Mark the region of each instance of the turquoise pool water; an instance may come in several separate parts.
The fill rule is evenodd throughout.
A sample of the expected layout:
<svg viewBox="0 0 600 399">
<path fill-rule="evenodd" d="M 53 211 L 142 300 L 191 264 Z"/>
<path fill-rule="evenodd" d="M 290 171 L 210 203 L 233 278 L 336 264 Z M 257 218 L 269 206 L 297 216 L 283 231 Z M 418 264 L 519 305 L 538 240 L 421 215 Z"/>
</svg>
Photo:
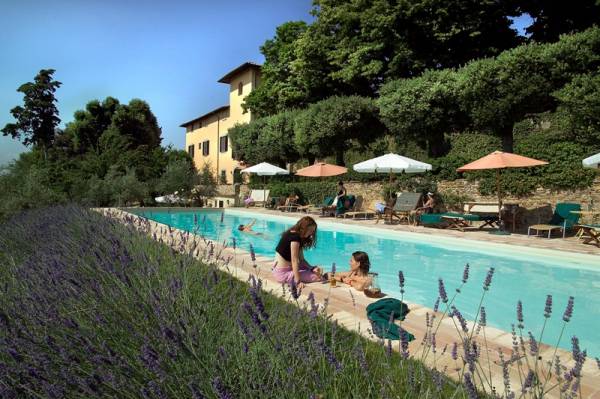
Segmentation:
<svg viewBox="0 0 600 399">
<path fill-rule="evenodd" d="M 501 246 L 466 240 L 451 239 L 425 235 L 390 233 L 383 230 L 365 229 L 355 226 L 343 226 L 318 220 L 319 226 L 317 247 L 304 254 L 311 264 L 323 265 L 327 271 L 335 261 L 338 270 L 347 269 L 350 254 L 358 249 L 369 253 L 373 271 L 379 273 L 379 282 L 383 291 L 399 298 L 398 271 L 402 270 L 406 279 L 404 296 L 407 301 L 432 307 L 438 295 L 438 278 L 443 278 L 449 297 L 460 284 L 465 263 L 470 265 L 470 279 L 456 301 L 457 308 L 469 319 L 474 318 L 482 291 L 482 284 L 489 267 L 495 267 L 493 282 L 484 302 L 487 312 L 489 325 L 508 331 L 516 320 L 516 304 L 519 299 L 523 302 L 526 332 L 531 331 L 538 338 L 544 320 L 543 313 L 547 293 L 553 296 L 553 312 L 544 333 L 544 343 L 555 344 L 562 327 L 562 317 L 569 295 L 575 296 L 575 310 L 571 321 L 567 326 L 560 346 L 570 350 L 570 336 L 577 335 L 583 348 L 596 357 L 600 355 L 600 342 L 595 338 L 600 327 L 600 260 L 587 256 L 531 249 L 514 246 Z M 194 213 L 199 223 L 199 233 L 210 239 L 230 242 L 234 236 L 240 248 L 247 250 L 253 245 L 257 254 L 272 258 L 280 233 L 294 224 L 296 219 L 258 214 L 254 230 L 264 235 L 256 236 L 237 231 L 236 226 L 250 222 L 254 215 L 234 210 L 225 212 L 221 223 L 222 211 L 146 211 L 137 213 L 150 219 L 180 229 L 190 231 L 194 230 Z"/>
</svg>

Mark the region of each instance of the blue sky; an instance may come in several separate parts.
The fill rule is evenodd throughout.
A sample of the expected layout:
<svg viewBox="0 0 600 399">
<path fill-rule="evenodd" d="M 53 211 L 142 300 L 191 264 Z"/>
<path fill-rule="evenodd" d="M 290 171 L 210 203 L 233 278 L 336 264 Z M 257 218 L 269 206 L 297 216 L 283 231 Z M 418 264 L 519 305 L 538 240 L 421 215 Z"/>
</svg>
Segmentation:
<svg viewBox="0 0 600 399">
<path fill-rule="evenodd" d="M 0 17 L 0 52 L 1 56 L 0 91 L 0 128 L 12 120 L 9 110 L 22 102 L 22 94 L 15 92 L 19 85 L 32 80 L 40 69 L 51 68 L 56 70 L 55 78 L 64 84 L 57 92 L 60 116 L 64 124 L 72 119 L 74 111 L 84 108 L 88 101 L 113 96 L 126 103 L 133 98 L 141 98 L 149 103 L 163 130 L 163 145 L 171 144 L 183 150 L 185 138 L 181 123 L 227 103 L 227 86 L 216 82 L 224 74 L 245 61 L 264 62 L 258 48 L 267 39 L 273 37 L 276 26 L 291 20 L 310 20 L 311 0 L 224 0 L 220 1 L 200 0 L 193 1 L 73 0 L 56 1 L 4 0 Z M 0 135 L 0 166 L 26 150 L 16 141 Z M 527 26 L 527 20 L 516 20 L 516 27 Z"/>
</svg>

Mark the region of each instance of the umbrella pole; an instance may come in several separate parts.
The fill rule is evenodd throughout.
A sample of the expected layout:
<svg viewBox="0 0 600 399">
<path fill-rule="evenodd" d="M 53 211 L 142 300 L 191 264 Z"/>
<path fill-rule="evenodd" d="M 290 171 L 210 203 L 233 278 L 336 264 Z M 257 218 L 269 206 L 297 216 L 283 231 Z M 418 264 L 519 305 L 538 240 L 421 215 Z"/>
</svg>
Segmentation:
<svg viewBox="0 0 600 399">
<path fill-rule="evenodd" d="M 267 176 L 263 175 L 263 207 L 266 208 L 266 200 L 265 196 L 266 192 L 266 177 Z"/>
<path fill-rule="evenodd" d="M 498 212 L 499 220 L 499 226 L 501 230 L 503 230 L 502 213 L 501 215 L 502 209 L 502 201 L 501 188 L 501 184 L 500 169 L 497 169 L 496 175 L 497 185 L 497 192 L 499 208 Z"/>
</svg>

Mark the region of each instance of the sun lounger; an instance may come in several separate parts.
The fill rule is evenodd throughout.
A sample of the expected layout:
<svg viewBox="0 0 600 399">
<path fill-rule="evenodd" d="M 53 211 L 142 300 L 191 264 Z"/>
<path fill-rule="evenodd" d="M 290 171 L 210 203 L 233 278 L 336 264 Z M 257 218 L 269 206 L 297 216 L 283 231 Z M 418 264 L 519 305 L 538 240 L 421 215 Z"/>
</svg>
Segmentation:
<svg viewBox="0 0 600 399">
<path fill-rule="evenodd" d="M 367 219 L 374 216 L 375 212 L 371 210 L 364 208 L 364 201 L 362 196 L 357 196 L 354 206 L 354 210 L 346 212 L 341 215 L 345 218 L 352 218 L 354 219 L 359 217 L 363 219 Z"/>
<path fill-rule="evenodd" d="M 573 213 L 581 210 L 581 205 L 574 203 L 557 203 L 554 213 L 549 223 L 533 225 L 528 228 L 528 237 L 532 230 L 541 231 L 548 231 L 548 238 L 550 238 L 553 230 L 561 230 L 563 238 L 565 238 L 567 230 L 573 228 L 578 223 L 580 215 L 577 213 Z"/>
<path fill-rule="evenodd" d="M 578 230 L 579 239 L 582 239 L 585 244 L 591 243 L 596 245 L 596 246 L 600 247 L 600 225 L 597 224 L 593 225 L 578 225 L 574 228 Z"/>
<path fill-rule="evenodd" d="M 499 227 L 499 204 L 491 202 L 468 202 L 464 204 L 463 210 L 465 214 L 477 215 L 483 223 L 477 228 L 482 229 L 485 227 L 488 226 L 495 228 Z"/>
<path fill-rule="evenodd" d="M 266 189 L 267 190 L 257 189 L 253 189 L 252 191 L 251 189 L 250 198 L 254 201 L 248 205 L 265 205 L 269 197 L 270 190 Z"/>
<path fill-rule="evenodd" d="M 479 221 L 483 220 L 477 215 L 457 213 L 453 212 L 444 212 L 446 213 L 426 214 L 421 214 L 419 218 L 419 223 L 424 226 L 445 228 L 452 229 L 456 229 L 462 231 L 467 227 L 471 227 L 471 223 L 475 221 Z"/>
<path fill-rule="evenodd" d="M 297 211 L 302 211 L 308 213 L 314 213 L 321 214 L 323 209 L 324 208 L 329 206 L 333 203 L 334 197 L 325 197 L 322 203 L 318 205 L 312 204 L 302 205 L 297 207 Z"/>
<path fill-rule="evenodd" d="M 350 195 L 341 196 L 338 200 L 334 208 L 330 206 L 323 208 L 321 216 L 332 216 L 339 217 L 345 213 L 345 212 L 350 211 L 354 209 L 354 205 L 356 201 L 356 196 L 349 194 Z M 345 206 L 349 203 L 348 207 Z"/>
<path fill-rule="evenodd" d="M 392 208 L 386 207 L 383 213 L 383 215 L 379 214 L 377 222 L 378 223 L 382 215 L 385 221 L 392 224 L 394 218 L 398 219 L 399 222 L 405 221 L 410 223 L 411 212 L 417 209 L 421 202 L 422 195 L 420 193 L 406 192 L 398 193 L 398 196 Z"/>
</svg>

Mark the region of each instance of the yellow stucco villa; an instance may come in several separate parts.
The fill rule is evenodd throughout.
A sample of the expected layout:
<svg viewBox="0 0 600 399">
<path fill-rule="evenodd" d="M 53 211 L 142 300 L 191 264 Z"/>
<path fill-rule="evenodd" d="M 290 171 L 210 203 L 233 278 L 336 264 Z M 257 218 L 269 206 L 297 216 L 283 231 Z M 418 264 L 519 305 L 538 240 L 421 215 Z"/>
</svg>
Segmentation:
<svg viewBox="0 0 600 399">
<path fill-rule="evenodd" d="M 234 174 L 238 173 L 238 162 L 233 159 L 228 130 L 236 124 L 249 122 L 253 119 L 250 112 L 244 112 L 242 105 L 244 98 L 260 84 L 260 64 L 246 62 L 228 73 L 217 81 L 221 83 L 229 84 L 229 105 L 222 106 L 194 119 L 179 125 L 186 129 L 186 149 L 193 159 L 197 169 L 201 170 L 205 164 L 209 163 L 214 175 L 219 182 L 230 184 L 234 182 Z"/>
</svg>

